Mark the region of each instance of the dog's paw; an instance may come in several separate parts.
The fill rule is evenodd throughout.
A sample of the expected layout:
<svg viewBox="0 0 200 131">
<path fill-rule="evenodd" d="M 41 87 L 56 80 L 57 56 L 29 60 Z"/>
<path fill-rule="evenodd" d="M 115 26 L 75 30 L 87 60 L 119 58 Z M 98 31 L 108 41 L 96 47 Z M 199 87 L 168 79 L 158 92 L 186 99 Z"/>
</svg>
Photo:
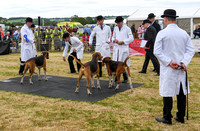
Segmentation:
<svg viewBox="0 0 200 131">
<path fill-rule="evenodd" d="M 101 89 L 100 85 L 99 87 L 98 85 L 97 89 Z"/>
<path fill-rule="evenodd" d="M 78 93 L 80 91 L 77 89 L 76 88 L 75 93 Z"/>
<path fill-rule="evenodd" d="M 24 82 L 20 82 L 21 86 L 23 83 Z"/>
<path fill-rule="evenodd" d="M 88 95 L 92 95 L 92 93 L 90 92 L 88 92 Z"/>
<path fill-rule="evenodd" d="M 30 85 L 33 85 L 33 82 L 30 82 Z"/>
<path fill-rule="evenodd" d="M 131 88 L 131 93 L 134 92 Z"/>
<path fill-rule="evenodd" d="M 92 89 L 95 89 L 95 86 L 92 86 Z"/>
<path fill-rule="evenodd" d="M 38 81 L 41 81 L 43 79 L 39 78 L 38 77 Z"/>
<path fill-rule="evenodd" d="M 48 81 L 47 77 L 45 80 L 46 81 Z"/>
<path fill-rule="evenodd" d="M 120 87 L 116 87 L 115 90 L 118 90 L 119 88 Z"/>
</svg>

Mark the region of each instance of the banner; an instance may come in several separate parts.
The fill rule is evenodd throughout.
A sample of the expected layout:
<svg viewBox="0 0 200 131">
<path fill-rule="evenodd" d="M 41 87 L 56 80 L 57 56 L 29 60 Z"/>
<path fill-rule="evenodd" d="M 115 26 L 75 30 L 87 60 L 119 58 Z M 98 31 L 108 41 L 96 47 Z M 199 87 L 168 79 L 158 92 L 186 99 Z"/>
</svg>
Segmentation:
<svg viewBox="0 0 200 131">
<path fill-rule="evenodd" d="M 134 41 L 129 44 L 129 54 L 132 55 L 145 55 L 146 53 L 145 49 L 140 47 L 141 43 L 141 41 L 144 39 L 134 39 Z"/>
</svg>

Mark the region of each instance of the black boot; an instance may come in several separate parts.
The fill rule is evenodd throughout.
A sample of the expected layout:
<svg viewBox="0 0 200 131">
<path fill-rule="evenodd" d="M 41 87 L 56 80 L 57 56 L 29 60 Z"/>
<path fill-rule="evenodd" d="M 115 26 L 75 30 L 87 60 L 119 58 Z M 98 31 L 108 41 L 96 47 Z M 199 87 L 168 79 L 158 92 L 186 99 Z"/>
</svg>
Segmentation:
<svg viewBox="0 0 200 131">
<path fill-rule="evenodd" d="M 160 122 L 171 125 L 172 123 L 171 119 L 168 120 L 164 118 L 156 118 L 156 121 L 159 122 Z"/>
<path fill-rule="evenodd" d="M 124 81 L 121 82 L 123 83 L 127 83 L 128 79 L 126 72 L 124 72 L 123 75 Z"/>
</svg>

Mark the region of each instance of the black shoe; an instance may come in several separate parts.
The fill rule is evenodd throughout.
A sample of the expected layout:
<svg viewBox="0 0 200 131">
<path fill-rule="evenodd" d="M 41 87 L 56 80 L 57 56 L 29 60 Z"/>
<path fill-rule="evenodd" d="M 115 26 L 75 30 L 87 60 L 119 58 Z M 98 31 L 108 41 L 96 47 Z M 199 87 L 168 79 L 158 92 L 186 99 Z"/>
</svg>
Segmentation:
<svg viewBox="0 0 200 131">
<path fill-rule="evenodd" d="M 137 73 L 141 73 L 146 74 L 146 72 L 140 71 Z"/>
<path fill-rule="evenodd" d="M 155 74 L 157 75 L 153 75 L 156 76 L 160 76 L 160 74 Z"/>
<path fill-rule="evenodd" d="M 174 118 L 177 122 L 184 123 L 184 118 L 180 118 L 176 117 Z"/>
<path fill-rule="evenodd" d="M 167 120 L 164 118 L 156 118 L 155 120 L 158 122 L 160 122 L 171 125 L 172 123 L 172 121 L 171 120 Z"/>
<path fill-rule="evenodd" d="M 150 72 L 155 72 L 156 74 L 156 70 L 155 69 Z"/>
<path fill-rule="evenodd" d="M 122 81 L 122 83 L 127 83 L 127 80 L 123 80 L 125 81 Z"/>
</svg>

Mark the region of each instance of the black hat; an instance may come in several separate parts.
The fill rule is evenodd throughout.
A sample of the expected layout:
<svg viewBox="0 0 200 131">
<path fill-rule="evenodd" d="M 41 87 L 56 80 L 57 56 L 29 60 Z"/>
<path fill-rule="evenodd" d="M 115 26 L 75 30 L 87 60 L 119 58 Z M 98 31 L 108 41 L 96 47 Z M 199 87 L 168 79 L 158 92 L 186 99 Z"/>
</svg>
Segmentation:
<svg viewBox="0 0 200 131">
<path fill-rule="evenodd" d="M 180 16 L 176 16 L 176 11 L 172 9 L 167 9 L 165 10 L 163 15 L 161 15 L 162 18 L 166 17 L 170 17 L 175 18 Z"/>
<path fill-rule="evenodd" d="M 150 19 L 156 17 L 154 14 L 155 13 L 150 13 L 147 18 L 148 19 Z"/>
<path fill-rule="evenodd" d="M 103 20 L 104 19 L 102 15 L 100 15 L 96 17 L 97 21 Z"/>
<path fill-rule="evenodd" d="M 63 35 L 63 39 L 65 39 L 71 35 L 68 33 L 64 33 Z"/>
<path fill-rule="evenodd" d="M 33 19 L 29 17 L 27 19 L 26 17 L 26 22 L 31 22 L 32 24 L 33 20 Z"/>
<path fill-rule="evenodd" d="M 123 21 L 125 19 L 121 16 L 117 16 L 115 22 L 115 23 L 119 23 Z"/>
<path fill-rule="evenodd" d="M 32 23 L 31 28 L 35 28 L 35 25 L 33 24 Z"/>
<path fill-rule="evenodd" d="M 142 24 L 143 25 L 147 23 L 148 23 L 152 24 L 150 23 L 152 22 L 147 19 L 145 19 Z"/>
</svg>

